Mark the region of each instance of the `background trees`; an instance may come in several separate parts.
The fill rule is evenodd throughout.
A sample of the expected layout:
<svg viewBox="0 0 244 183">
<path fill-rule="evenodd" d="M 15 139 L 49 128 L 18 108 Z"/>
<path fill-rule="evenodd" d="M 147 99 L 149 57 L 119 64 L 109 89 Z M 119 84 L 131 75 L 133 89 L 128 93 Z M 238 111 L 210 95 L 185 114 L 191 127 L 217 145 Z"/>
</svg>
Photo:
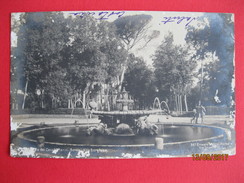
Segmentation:
<svg viewBox="0 0 244 183">
<path fill-rule="evenodd" d="M 24 17 L 25 23 L 23 26 L 23 30 L 27 34 L 23 36 L 18 36 L 23 39 L 24 39 L 24 43 L 18 46 L 24 48 L 23 52 L 25 75 L 25 93 L 27 92 L 29 97 L 33 102 L 37 100 L 40 105 L 40 100 L 42 100 L 40 107 L 44 106 L 43 100 L 48 101 L 52 101 L 52 97 L 56 96 L 57 97 L 64 98 L 64 90 L 68 87 L 65 79 L 66 71 L 63 67 L 62 52 L 66 47 L 66 42 L 68 42 L 68 36 L 67 27 L 63 26 L 65 22 L 61 13 L 56 14 L 52 13 L 45 14 L 45 13 L 32 13 L 30 14 L 25 14 Z"/>
<path fill-rule="evenodd" d="M 186 40 L 188 44 L 192 46 L 195 51 L 195 60 L 201 61 L 205 69 L 205 75 L 208 75 L 208 92 L 204 92 L 206 96 L 203 96 L 206 105 L 225 105 L 229 106 L 231 101 L 230 95 L 232 97 L 233 90 L 232 86 L 234 70 L 233 60 L 234 58 L 234 25 L 233 18 L 231 14 L 204 14 L 199 21 L 202 24 L 199 27 L 189 26 L 188 32 L 186 36 Z M 214 99 L 217 91 L 217 95 L 221 102 L 216 102 Z M 210 56 L 208 55 L 212 55 L 212 58 L 206 58 Z M 213 59 L 215 55 L 218 59 Z M 212 65 L 208 62 L 213 62 Z M 218 64 L 215 62 L 219 60 Z M 211 69 L 209 66 L 211 65 Z"/>
<path fill-rule="evenodd" d="M 77 98 L 81 99 L 84 108 L 90 99 L 94 99 L 99 92 L 102 96 L 100 100 L 109 109 L 110 104 L 117 100 L 108 97 L 121 91 L 122 85 L 131 94 L 141 108 L 149 108 L 155 97 L 168 101 L 171 109 L 178 111 L 192 109 L 199 100 L 203 100 L 205 105 L 229 105 L 232 90 L 231 83 L 233 79 L 233 56 L 234 42 L 232 17 L 228 14 L 206 14 L 198 22 L 201 26 L 188 26 L 188 32 L 185 39 L 187 43 L 183 46 L 175 45 L 172 32 L 166 35 L 158 48 L 152 47 L 156 50 L 152 57 L 153 67 L 146 64 L 148 60 L 136 57 L 136 52 L 147 45 L 150 41 L 158 37 L 160 32 L 153 30 L 150 26 L 152 15 L 143 15 L 123 16 L 112 22 L 97 20 L 88 15 L 80 16 L 66 16 L 62 13 L 51 12 L 47 13 L 22 13 L 17 22 L 13 21 L 12 30 L 17 36 L 17 47 L 12 48 L 11 65 L 11 92 L 13 96 L 19 92 L 23 95 L 22 108 L 36 106 L 43 108 L 51 107 L 54 103 L 60 106 L 73 108 Z M 190 102 L 186 99 L 190 98 Z"/>
<path fill-rule="evenodd" d="M 153 101 L 156 96 L 156 90 L 154 73 L 152 69 L 148 66 L 146 65 L 145 61 L 141 58 L 135 57 L 132 53 L 129 58 L 127 71 L 125 75 L 124 85 L 126 89 L 133 97 L 136 101 L 140 108 L 143 108 L 152 106 Z"/>
<path fill-rule="evenodd" d="M 182 111 L 182 101 L 184 101 L 185 110 L 188 110 L 187 99 L 188 90 L 189 85 L 191 85 L 193 81 L 193 72 L 196 67 L 196 62 L 192 61 L 189 53 L 187 49 L 181 46 L 174 45 L 173 41 L 173 37 L 172 33 L 168 33 L 170 34 L 166 35 L 164 40 L 155 53 L 153 57 L 153 63 L 155 71 L 156 84 L 159 90 L 159 94 L 161 98 L 165 100 L 168 99 L 170 103 L 171 109 L 174 105 L 176 111 Z"/>
<path fill-rule="evenodd" d="M 152 16 L 150 15 L 145 15 L 143 14 L 141 15 L 125 16 L 115 20 L 114 23 L 116 26 L 116 32 L 119 37 L 124 44 L 126 49 L 128 53 L 129 54 L 132 49 L 139 43 L 144 39 L 144 43 L 141 44 L 140 45 L 144 44 L 145 47 L 150 41 L 158 36 L 160 32 L 154 30 L 153 32 L 149 33 L 148 31 L 150 26 L 149 25 L 150 20 L 151 22 Z M 127 68 L 128 60 L 128 55 L 122 67 L 122 71 L 120 77 L 119 89 L 120 91 L 124 80 L 124 76 Z"/>
<path fill-rule="evenodd" d="M 24 62 L 23 64 L 25 72 L 25 87 L 29 97 L 33 101 L 38 101 L 40 97 L 46 101 L 58 100 L 61 103 L 66 101 L 65 107 L 67 107 L 67 99 L 71 99 L 75 93 L 88 95 L 94 88 L 94 84 L 113 82 L 115 76 L 120 68 L 118 67 L 124 60 L 124 51 L 123 46 L 116 36 L 113 26 L 106 22 L 99 22 L 88 16 L 84 16 L 82 19 L 78 17 L 72 18 L 71 17 L 65 18 L 62 13 L 31 13 L 25 14 L 22 29 L 27 34 L 19 36 L 19 43 L 18 48 L 22 48 L 21 55 Z"/>
</svg>

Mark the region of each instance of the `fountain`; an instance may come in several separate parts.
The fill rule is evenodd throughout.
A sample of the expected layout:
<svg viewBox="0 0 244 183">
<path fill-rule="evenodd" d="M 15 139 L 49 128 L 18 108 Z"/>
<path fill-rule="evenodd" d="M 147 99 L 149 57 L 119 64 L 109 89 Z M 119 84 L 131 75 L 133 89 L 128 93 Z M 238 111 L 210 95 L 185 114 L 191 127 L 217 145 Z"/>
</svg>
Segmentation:
<svg viewBox="0 0 244 183">
<path fill-rule="evenodd" d="M 112 111 L 100 111 L 92 110 L 91 113 L 98 116 L 100 120 L 100 124 L 88 123 L 79 123 L 76 121 L 72 124 L 64 124 L 60 125 L 54 124 L 50 125 L 46 125 L 33 126 L 29 128 L 23 128 L 18 131 L 18 136 L 11 141 L 18 151 L 18 147 L 27 147 L 36 148 L 39 157 L 43 156 L 54 157 L 58 156 L 72 158 L 79 158 L 85 156 L 96 158 L 97 157 L 126 157 L 130 154 L 138 154 L 142 157 L 186 156 L 196 153 L 206 153 L 234 149 L 235 145 L 235 136 L 233 130 L 218 126 L 197 124 L 185 123 L 173 124 L 174 118 L 169 115 L 169 109 L 163 111 L 160 105 L 167 103 L 160 102 L 158 98 L 154 100 L 154 108 L 151 110 L 130 110 L 129 106 L 134 101 L 128 96 L 128 92 L 123 89 L 117 101 L 118 106 L 118 110 Z M 150 121 L 148 116 L 152 114 L 159 114 L 169 121 Z M 72 156 L 72 154 L 79 154 L 79 156 Z M 59 149 L 60 154 L 56 153 Z M 156 101 L 158 105 L 156 109 L 156 105 Z M 171 118 L 166 118 L 167 115 Z"/>
<path fill-rule="evenodd" d="M 97 115 L 98 115 L 100 120 L 101 120 L 100 124 L 96 127 L 92 127 L 88 129 L 88 135 L 95 134 L 106 135 L 110 135 L 117 136 L 115 135 L 125 136 L 130 135 L 128 136 L 137 135 L 157 135 L 158 131 L 158 126 L 147 121 L 147 116 L 151 114 L 160 113 L 164 112 L 160 109 L 148 110 L 129 110 L 129 109 L 128 105 L 134 102 L 133 100 L 129 98 L 128 92 L 127 92 L 124 87 L 123 90 L 116 101 L 117 104 L 121 104 L 122 105 L 121 110 L 113 111 L 92 111 L 92 114 Z"/>
</svg>

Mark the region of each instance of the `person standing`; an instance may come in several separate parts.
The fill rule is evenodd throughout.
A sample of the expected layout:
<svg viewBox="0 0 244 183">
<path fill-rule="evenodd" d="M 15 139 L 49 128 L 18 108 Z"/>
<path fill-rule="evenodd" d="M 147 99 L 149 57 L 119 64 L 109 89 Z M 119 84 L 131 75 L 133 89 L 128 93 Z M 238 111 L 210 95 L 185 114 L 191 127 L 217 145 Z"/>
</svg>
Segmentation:
<svg viewBox="0 0 244 183">
<path fill-rule="evenodd" d="M 196 108 L 196 123 L 198 123 L 198 119 L 201 118 L 201 123 L 203 123 L 203 116 L 205 115 L 206 111 L 205 107 L 201 105 L 201 101 L 199 101 L 199 104 Z"/>
<path fill-rule="evenodd" d="M 195 123 L 197 114 L 197 110 L 195 109 L 193 109 L 193 118 L 191 119 L 191 123 Z"/>
</svg>

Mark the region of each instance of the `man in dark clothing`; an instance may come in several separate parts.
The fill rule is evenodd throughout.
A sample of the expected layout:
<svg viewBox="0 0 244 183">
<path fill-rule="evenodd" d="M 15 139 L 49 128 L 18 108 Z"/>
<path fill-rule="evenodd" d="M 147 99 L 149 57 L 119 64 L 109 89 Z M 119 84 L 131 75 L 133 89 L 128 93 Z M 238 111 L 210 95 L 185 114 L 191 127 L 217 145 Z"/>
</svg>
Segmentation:
<svg viewBox="0 0 244 183">
<path fill-rule="evenodd" d="M 199 104 L 196 108 L 196 123 L 198 123 L 198 118 L 201 118 L 201 123 L 203 123 L 203 116 L 204 116 L 206 112 L 206 108 L 205 110 L 204 106 L 202 106 L 200 101 L 199 100 Z"/>
</svg>

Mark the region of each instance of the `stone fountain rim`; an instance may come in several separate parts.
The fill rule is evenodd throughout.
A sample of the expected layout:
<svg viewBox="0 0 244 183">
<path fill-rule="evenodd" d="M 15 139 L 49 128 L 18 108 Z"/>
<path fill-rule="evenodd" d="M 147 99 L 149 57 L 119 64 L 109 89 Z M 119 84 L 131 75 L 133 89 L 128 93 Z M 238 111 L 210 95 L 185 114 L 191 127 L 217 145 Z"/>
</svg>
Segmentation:
<svg viewBox="0 0 244 183">
<path fill-rule="evenodd" d="M 98 147 L 105 148 L 110 148 L 115 147 L 119 148 L 119 147 L 123 148 L 130 147 L 153 147 L 156 145 L 154 144 L 142 144 L 124 145 L 104 145 L 86 144 L 71 144 L 67 143 L 51 142 L 45 142 L 45 144 L 61 146 L 79 147 L 83 147 L 100 148 Z M 35 129 L 28 130 L 20 132 L 17 136 L 21 139 L 32 142 L 37 143 L 37 140 L 31 139 L 24 136 L 25 133 L 30 133 L 28 132 L 43 130 L 55 128 L 66 127 L 74 127 L 74 125 L 66 125 L 64 126 L 57 126 L 47 127 Z M 221 138 L 225 137 L 224 136 L 223 134 L 220 135 L 202 139 L 192 140 L 186 141 L 172 142 L 168 143 L 164 143 L 164 145 L 176 145 L 188 143 L 199 142 L 216 139 Z M 175 124 L 175 126 L 190 126 L 199 127 L 216 128 L 221 129 L 224 133 L 228 133 L 226 132 L 230 130 L 229 129 L 221 127 L 201 124 L 193 124 L 189 123 L 191 124 Z M 157 138 L 161 138 L 163 137 L 157 136 L 154 137 Z"/>
</svg>

